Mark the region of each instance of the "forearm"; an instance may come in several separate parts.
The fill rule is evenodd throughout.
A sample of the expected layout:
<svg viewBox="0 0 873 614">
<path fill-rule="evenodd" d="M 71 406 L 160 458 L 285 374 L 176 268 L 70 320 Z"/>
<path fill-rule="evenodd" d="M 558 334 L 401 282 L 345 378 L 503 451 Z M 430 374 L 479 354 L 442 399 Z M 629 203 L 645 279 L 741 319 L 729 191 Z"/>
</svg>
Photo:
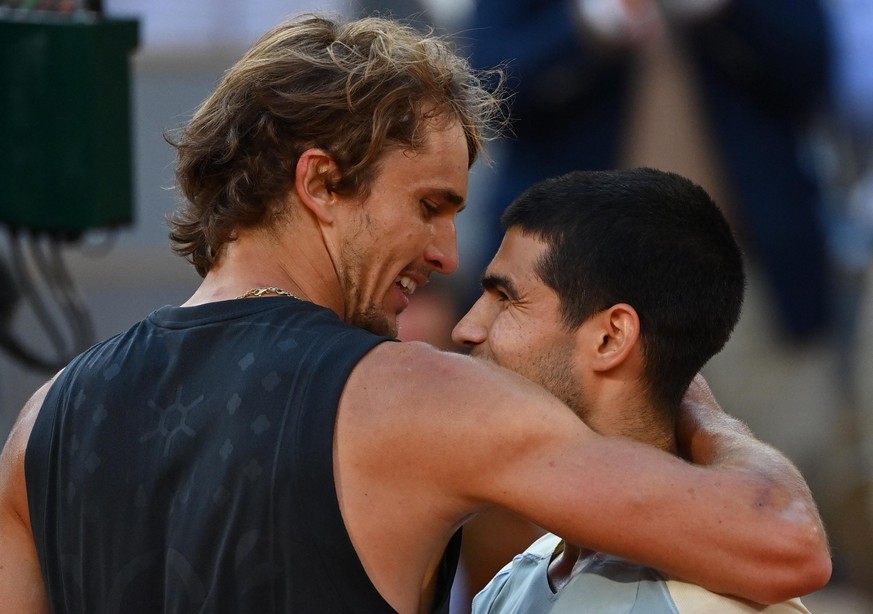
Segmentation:
<svg viewBox="0 0 873 614">
<path fill-rule="evenodd" d="M 499 420 L 493 418 L 494 406 L 483 416 L 475 440 L 461 440 L 461 448 L 471 451 L 464 463 L 453 463 L 452 483 L 463 484 L 465 497 L 508 508 L 572 543 L 640 562 L 711 590 L 771 604 L 820 589 L 830 576 L 830 560 L 824 535 L 815 507 L 795 468 L 783 456 L 760 443 L 750 462 L 734 456 L 747 453 L 746 440 L 754 441 L 745 429 L 730 419 L 704 418 L 711 412 L 721 413 L 713 399 L 697 398 L 701 416 L 683 421 L 684 430 L 695 433 L 687 441 L 697 440 L 689 447 L 705 450 L 710 466 L 695 465 L 651 446 L 621 438 L 610 438 L 594 433 L 568 409 L 550 406 L 544 397 L 532 401 L 549 411 L 527 412 L 523 395 L 510 396 L 511 388 L 502 385 L 503 399 L 496 389 L 487 398 L 501 398 Z M 691 429 L 686 423 L 701 422 L 701 428 Z M 727 432 L 710 440 L 710 435 L 723 430 Z"/>
<path fill-rule="evenodd" d="M 805 498 L 791 498 L 780 484 L 746 468 L 696 466 L 648 446 L 622 440 L 604 440 L 586 444 L 592 459 L 569 468 L 562 464 L 563 451 L 545 460 L 553 472 L 566 476 L 576 471 L 577 479 L 568 479 L 557 496 L 538 485 L 529 486 L 535 493 L 515 510 L 571 542 L 597 551 L 608 552 L 658 569 L 667 575 L 700 585 L 716 593 L 729 594 L 760 603 L 774 603 L 813 592 L 826 584 L 830 574 L 830 561 L 818 516 Z M 516 465 L 516 473 L 525 471 Z"/>
<path fill-rule="evenodd" d="M 761 603 L 770 604 L 811 593 L 825 586 L 831 575 L 831 562 L 824 531 L 814 505 L 808 496 L 795 496 L 784 484 L 745 469 L 707 469 L 714 472 L 709 478 L 713 487 L 699 490 L 695 494 L 707 503 L 696 512 L 703 517 L 685 518 L 691 522 L 682 526 L 684 547 L 700 550 L 712 549 L 699 561 L 700 567 L 678 571 L 676 575 L 707 587 L 714 592 L 736 595 Z"/>
<path fill-rule="evenodd" d="M 716 468 L 745 470 L 773 484 L 776 489 L 786 495 L 786 500 L 800 500 L 806 502 L 815 511 L 815 506 L 810 492 L 800 472 L 789 459 L 776 449 L 756 439 L 747 425 L 722 411 L 702 376 L 697 376 L 690 386 L 682 402 L 677 429 L 677 440 L 681 455 L 696 464 L 712 466 Z"/>
<path fill-rule="evenodd" d="M 704 380 L 698 377 L 692 384 L 684 400 L 678 429 L 680 448 L 686 458 L 725 475 L 725 479 L 734 480 L 755 512 L 761 516 L 759 523 L 752 514 L 748 524 L 739 525 L 743 535 L 738 535 L 736 556 L 743 557 L 745 547 L 750 555 L 771 559 L 774 573 L 772 597 L 760 601 L 778 601 L 786 597 L 801 595 L 816 589 L 827 581 L 831 566 L 826 534 L 810 490 L 797 467 L 779 451 L 755 438 L 745 424 L 721 411 Z M 781 584 L 786 587 L 782 590 L 776 588 Z"/>
</svg>

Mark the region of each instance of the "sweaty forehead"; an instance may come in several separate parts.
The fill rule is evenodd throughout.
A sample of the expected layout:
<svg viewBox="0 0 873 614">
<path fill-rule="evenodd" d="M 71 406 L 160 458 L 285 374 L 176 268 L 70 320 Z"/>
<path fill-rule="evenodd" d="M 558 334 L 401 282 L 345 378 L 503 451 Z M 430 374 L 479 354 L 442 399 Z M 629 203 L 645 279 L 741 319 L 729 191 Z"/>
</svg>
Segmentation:
<svg viewBox="0 0 873 614">
<path fill-rule="evenodd" d="M 428 130 L 422 144 L 417 148 L 391 147 L 387 148 L 379 160 L 379 179 L 393 178 L 403 183 L 405 187 L 412 189 L 426 189 L 438 193 L 448 202 L 456 206 L 462 205 L 468 188 L 469 175 L 467 147 L 460 126 L 452 124 L 447 127 Z M 392 167 L 402 167 L 403 173 L 391 173 Z"/>
</svg>

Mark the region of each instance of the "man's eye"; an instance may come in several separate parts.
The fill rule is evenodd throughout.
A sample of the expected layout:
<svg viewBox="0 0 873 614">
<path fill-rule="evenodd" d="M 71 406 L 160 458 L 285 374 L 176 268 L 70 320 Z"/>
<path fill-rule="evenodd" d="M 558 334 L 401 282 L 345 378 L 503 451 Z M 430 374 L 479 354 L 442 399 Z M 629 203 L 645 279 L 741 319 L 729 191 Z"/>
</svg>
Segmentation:
<svg viewBox="0 0 873 614">
<path fill-rule="evenodd" d="M 431 202 L 426 200 L 422 200 L 421 203 L 422 209 L 427 217 L 433 217 L 439 213 L 439 207 L 435 204 Z"/>
</svg>

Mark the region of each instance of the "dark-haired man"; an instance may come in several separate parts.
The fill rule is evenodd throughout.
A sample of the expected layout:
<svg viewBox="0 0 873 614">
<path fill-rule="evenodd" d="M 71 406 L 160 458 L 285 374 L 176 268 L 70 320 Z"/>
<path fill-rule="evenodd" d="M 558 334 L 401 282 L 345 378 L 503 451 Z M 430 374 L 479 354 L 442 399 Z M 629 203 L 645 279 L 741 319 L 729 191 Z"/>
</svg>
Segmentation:
<svg viewBox="0 0 873 614">
<path fill-rule="evenodd" d="M 721 211 L 702 188 L 678 175 L 648 168 L 597 172 L 576 172 L 540 182 L 521 195 L 501 216 L 506 237 L 482 278 L 483 295 L 454 329 L 454 339 L 470 348 L 473 355 L 510 368 L 546 388 L 564 402 L 597 433 L 638 441 L 676 455 L 680 452 L 676 439 L 677 413 L 685 389 L 687 402 L 710 398 L 703 378 L 691 381 L 707 361 L 724 346 L 739 318 L 746 283 L 741 252 Z M 807 612 L 798 599 L 765 608 L 720 595 L 644 566 L 546 534 L 502 570 L 474 600 L 474 614 L 551 614 L 617 611 L 656 614 L 772 612 Z M 641 523 L 652 511 L 640 510 Z"/>
</svg>

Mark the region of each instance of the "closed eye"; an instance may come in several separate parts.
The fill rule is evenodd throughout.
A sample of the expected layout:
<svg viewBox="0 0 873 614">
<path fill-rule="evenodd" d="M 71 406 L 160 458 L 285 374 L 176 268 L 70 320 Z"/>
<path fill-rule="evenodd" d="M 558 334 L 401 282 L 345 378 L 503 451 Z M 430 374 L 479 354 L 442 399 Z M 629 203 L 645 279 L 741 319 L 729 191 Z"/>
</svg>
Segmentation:
<svg viewBox="0 0 873 614">
<path fill-rule="evenodd" d="M 440 207 L 431 201 L 424 199 L 420 201 L 420 202 L 424 216 L 428 219 L 437 216 L 440 212 Z"/>
<path fill-rule="evenodd" d="M 484 291 L 497 297 L 501 302 L 518 300 L 518 292 L 513 282 L 507 277 L 486 274 L 482 279 L 481 284 Z"/>
</svg>

